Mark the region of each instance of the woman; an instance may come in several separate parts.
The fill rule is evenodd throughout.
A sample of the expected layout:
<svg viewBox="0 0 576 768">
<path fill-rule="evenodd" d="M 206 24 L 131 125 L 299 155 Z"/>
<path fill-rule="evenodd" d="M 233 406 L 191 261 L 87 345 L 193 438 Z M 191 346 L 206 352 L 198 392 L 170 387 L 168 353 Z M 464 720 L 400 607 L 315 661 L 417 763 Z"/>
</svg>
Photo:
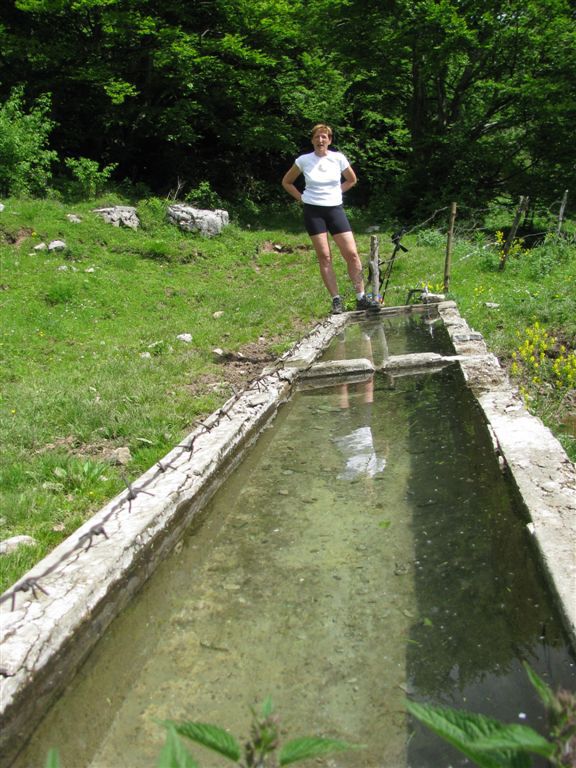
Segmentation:
<svg viewBox="0 0 576 768">
<path fill-rule="evenodd" d="M 332 130 L 328 125 L 318 124 L 312 130 L 313 152 L 299 156 L 282 180 L 282 186 L 292 197 L 303 205 L 305 227 L 312 241 L 318 260 L 322 279 L 332 298 L 332 314 L 342 314 L 344 307 L 338 289 L 328 237 L 329 231 L 347 264 L 348 273 L 356 293 L 356 310 L 380 311 L 379 303 L 365 296 L 361 262 L 357 249 L 353 233 L 342 204 L 342 194 L 357 184 L 357 177 L 345 156 L 340 152 L 329 150 L 332 139 Z M 302 194 L 294 183 L 302 172 L 305 178 L 305 189 Z"/>
</svg>

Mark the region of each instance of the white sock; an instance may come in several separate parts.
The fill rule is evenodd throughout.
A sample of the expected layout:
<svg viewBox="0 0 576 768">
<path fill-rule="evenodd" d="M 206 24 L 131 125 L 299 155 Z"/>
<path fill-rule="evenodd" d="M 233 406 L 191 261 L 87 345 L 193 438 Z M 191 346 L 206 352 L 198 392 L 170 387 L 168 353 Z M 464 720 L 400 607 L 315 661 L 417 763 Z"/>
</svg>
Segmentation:
<svg viewBox="0 0 576 768">
<path fill-rule="evenodd" d="M 361 300 L 365 295 L 365 293 L 363 290 L 362 292 L 356 293 L 356 296 L 357 300 Z"/>
</svg>

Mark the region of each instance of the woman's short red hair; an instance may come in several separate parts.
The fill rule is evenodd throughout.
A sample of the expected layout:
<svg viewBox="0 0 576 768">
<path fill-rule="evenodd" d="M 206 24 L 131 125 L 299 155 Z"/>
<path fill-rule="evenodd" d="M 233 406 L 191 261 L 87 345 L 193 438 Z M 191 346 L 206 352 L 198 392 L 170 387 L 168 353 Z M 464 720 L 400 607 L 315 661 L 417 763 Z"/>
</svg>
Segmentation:
<svg viewBox="0 0 576 768">
<path fill-rule="evenodd" d="M 314 138 L 315 134 L 320 131 L 326 132 L 331 140 L 333 135 L 332 129 L 328 125 L 324 124 L 318 124 L 313 127 L 311 133 L 311 137 Z"/>
</svg>

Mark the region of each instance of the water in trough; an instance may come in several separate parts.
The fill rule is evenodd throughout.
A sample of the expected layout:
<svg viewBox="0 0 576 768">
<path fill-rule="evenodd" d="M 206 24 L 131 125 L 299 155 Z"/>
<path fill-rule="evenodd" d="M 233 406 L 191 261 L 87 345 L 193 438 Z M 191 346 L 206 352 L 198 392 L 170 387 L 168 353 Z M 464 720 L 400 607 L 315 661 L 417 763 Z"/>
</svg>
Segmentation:
<svg viewBox="0 0 576 768">
<path fill-rule="evenodd" d="M 165 734 L 157 719 L 189 719 L 220 724 L 242 740 L 248 735 L 252 706 L 271 696 L 288 737 L 326 734 L 366 745 L 361 751 L 329 757 L 315 765 L 382 768 L 457 768 L 471 763 L 408 719 L 404 704 L 406 697 L 461 707 L 543 729 L 543 712 L 521 666 L 524 659 L 549 683 L 574 688 L 576 672 L 554 605 L 540 572 L 518 500 L 498 466 L 482 417 L 456 365 L 438 372 L 393 378 L 378 374 L 366 382 L 304 387 L 284 406 L 243 463 L 219 491 L 173 555 L 163 563 L 132 605 L 115 621 L 67 691 L 44 720 L 17 766 L 41 766 L 50 745 L 59 747 L 63 768 L 138 768 L 155 765 Z M 395 318 L 354 324 L 330 346 L 325 358 L 372 356 L 377 363 L 386 354 L 447 349 L 444 333 L 421 318 Z M 227 762 L 200 748 L 192 748 L 202 766 L 224 766 Z"/>
</svg>

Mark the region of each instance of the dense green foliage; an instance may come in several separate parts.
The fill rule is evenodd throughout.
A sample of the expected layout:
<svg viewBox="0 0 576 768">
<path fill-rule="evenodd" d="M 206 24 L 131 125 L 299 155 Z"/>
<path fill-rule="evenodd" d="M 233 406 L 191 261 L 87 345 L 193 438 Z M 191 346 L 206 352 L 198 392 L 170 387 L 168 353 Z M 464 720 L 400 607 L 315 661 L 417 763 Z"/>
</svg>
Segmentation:
<svg viewBox="0 0 576 768">
<path fill-rule="evenodd" d="M 379 210 L 401 212 L 406 220 L 451 199 L 475 207 L 499 194 L 526 194 L 540 206 L 557 205 L 565 189 L 575 189 L 576 147 L 572 134 L 576 113 L 576 26 L 570 0 L 237 0 L 169 0 L 9 0 L 0 7 L 0 102 L 10 98 L 13 87 L 23 87 L 29 108 L 51 95 L 51 148 L 58 153 L 63 174 L 67 157 L 89 158 L 105 167 L 117 163 L 116 181 L 144 182 L 155 191 L 191 190 L 205 182 L 223 199 L 258 206 L 280 198 L 279 179 L 297 153 L 307 150 L 309 126 L 323 119 L 334 125 L 336 145 L 350 156 L 361 180 L 354 200 Z"/>
<path fill-rule="evenodd" d="M 23 104 L 23 89 L 19 87 L 14 89 L 7 100 L 0 108 L 0 194 L 41 194 L 45 192 L 51 180 L 51 165 L 57 158 L 56 152 L 47 148 L 48 139 L 52 124 L 48 118 L 50 107 L 50 99 L 46 96 L 40 97 L 35 105 L 26 113 Z"/>
</svg>

